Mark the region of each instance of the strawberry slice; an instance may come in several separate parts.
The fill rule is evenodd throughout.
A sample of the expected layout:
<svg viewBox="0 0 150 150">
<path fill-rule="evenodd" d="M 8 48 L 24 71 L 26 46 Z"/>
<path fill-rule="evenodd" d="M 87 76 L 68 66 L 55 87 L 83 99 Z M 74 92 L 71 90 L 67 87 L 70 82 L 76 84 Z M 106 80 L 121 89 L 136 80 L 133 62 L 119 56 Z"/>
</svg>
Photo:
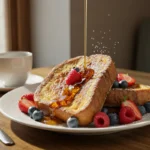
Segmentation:
<svg viewBox="0 0 150 150">
<path fill-rule="evenodd" d="M 36 104 L 32 101 L 29 100 L 25 98 L 24 98 L 20 100 L 19 99 L 18 105 L 21 111 L 27 114 L 28 112 L 29 107 L 33 106 L 36 107 Z"/>
<path fill-rule="evenodd" d="M 125 124 L 132 123 L 134 120 L 135 122 L 135 113 L 134 112 L 130 107 L 126 106 L 124 108 L 123 106 L 120 110 L 119 115 L 120 122 L 121 124 Z"/>
<path fill-rule="evenodd" d="M 66 79 L 66 84 L 68 85 L 72 85 L 76 83 L 81 81 L 82 79 L 81 74 L 74 69 L 72 69 L 69 73 Z"/>
<path fill-rule="evenodd" d="M 128 82 L 128 86 L 131 86 L 135 84 L 136 80 L 127 74 L 125 74 L 119 73 L 117 77 L 118 82 L 119 82 L 123 80 L 127 81 Z"/>
<path fill-rule="evenodd" d="M 26 94 L 21 97 L 21 99 L 25 99 L 24 98 L 31 101 L 34 101 L 34 94 L 32 93 L 28 93 L 30 94 Z"/>
<path fill-rule="evenodd" d="M 142 116 L 138 108 L 135 103 L 131 100 L 126 100 L 122 102 L 121 107 L 126 107 L 127 106 L 131 108 L 135 114 L 135 120 L 141 120 L 142 118 Z"/>
</svg>

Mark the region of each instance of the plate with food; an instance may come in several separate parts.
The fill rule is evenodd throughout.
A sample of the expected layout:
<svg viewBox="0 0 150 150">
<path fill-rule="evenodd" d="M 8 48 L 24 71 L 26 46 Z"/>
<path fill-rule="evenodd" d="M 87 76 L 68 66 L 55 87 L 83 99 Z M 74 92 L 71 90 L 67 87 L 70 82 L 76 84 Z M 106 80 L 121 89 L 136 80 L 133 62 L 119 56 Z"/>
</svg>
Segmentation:
<svg viewBox="0 0 150 150">
<path fill-rule="evenodd" d="M 86 57 L 86 68 L 84 64 L 85 56 L 80 56 L 69 59 L 53 68 L 45 79 L 39 84 L 26 85 L 11 91 L 4 95 L 0 100 L 0 109 L 2 114 L 14 121 L 28 126 L 45 130 L 74 134 L 107 134 L 132 129 L 142 127 L 150 124 L 150 87 L 145 85 L 137 84 L 134 78 L 126 74 L 117 73 L 114 63 L 111 57 L 107 55 L 97 54 Z"/>
</svg>

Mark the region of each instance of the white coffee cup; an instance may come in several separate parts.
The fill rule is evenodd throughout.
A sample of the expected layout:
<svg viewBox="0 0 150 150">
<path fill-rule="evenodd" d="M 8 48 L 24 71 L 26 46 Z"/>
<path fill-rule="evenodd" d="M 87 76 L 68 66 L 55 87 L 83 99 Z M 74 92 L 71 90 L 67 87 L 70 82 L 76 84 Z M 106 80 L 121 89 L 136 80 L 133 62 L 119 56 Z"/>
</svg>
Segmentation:
<svg viewBox="0 0 150 150">
<path fill-rule="evenodd" d="M 31 52 L 19 51 L 12 51 L 14 52 L 10 52 L 0 53 L 0 81 L 5 85 L 3 86 L 10 87 L 16 87 L 24 85 L 27 79 L 29 72 L 32 68 L 32 54 Z"/>
</svg>

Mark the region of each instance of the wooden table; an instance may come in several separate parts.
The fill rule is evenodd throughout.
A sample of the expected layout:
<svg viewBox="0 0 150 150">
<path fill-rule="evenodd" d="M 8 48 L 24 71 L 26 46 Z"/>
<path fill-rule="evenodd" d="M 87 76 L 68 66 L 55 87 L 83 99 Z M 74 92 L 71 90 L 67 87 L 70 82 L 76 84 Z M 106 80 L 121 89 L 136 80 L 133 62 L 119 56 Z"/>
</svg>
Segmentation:
<svg viewBox="0 0 150 150">
<path fill-rule="evenodd" d="M 39 150 L 43 149 L 50 150 L 128 150 L 150 150 L 150 126 L 144 127 L 137 129 L 106 135 L 89 136 L 85 135 L 71 135 L 56 133 L 48 131 L 33 128 L 22 125 L 15 122 L 5 117 L 1 114 L 0 115 L 0 127 L 13 138 L 15 142 L 15 146 L 6 146 L 1 143 L 0 144 L 0 150 Z M 149 84 L 150 86 L 150 74 L 148 73 L 144 73 L 126 70 L 118 69 L 119 72 L 124 72 L 134 76 L 137 80 L 138 81 L 142 83 Z M 46 76 L 50 69 L 51 68 L 42 68 L 38 69 L 33 69 L 32 73 L 43 76 L 44 77 Z"/>
</svg>

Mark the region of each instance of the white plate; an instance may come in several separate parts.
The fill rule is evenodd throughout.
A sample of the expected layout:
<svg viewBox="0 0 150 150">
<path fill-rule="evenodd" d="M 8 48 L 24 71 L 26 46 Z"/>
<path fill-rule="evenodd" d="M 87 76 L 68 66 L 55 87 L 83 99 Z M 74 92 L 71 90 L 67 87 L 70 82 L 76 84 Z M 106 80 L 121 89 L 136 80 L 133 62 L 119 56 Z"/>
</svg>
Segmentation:
<svg viewBox="0 0 150 150">
<path fill-rule="evenodd" d="M 27 79 L 25 84 L 30 84 L 28 85 L 33 84 L 39 83 L 43 81 L 43 77 L 36 75 L 30 73 L 28 77 L 28 79 Z M 4 82 L 0 80 L 0 91 L 5 92 L 9 91 L 16 88 L 18 87 L 4 87 L 6 86 L 2 83 Z"/>
<path fill-rule="evenodd" d="M 126 130 L 142 127 L 150 124 L 150 113 L 145 115 L 141 121 L 139 121 L 126 125 L 121 125 L 112 127 L 102 128 L 87 127 L 81 128 L 69 128 L 63 125 L 55 125 L 55 126 L 43 124 L 44 123 L 37 122 L 33 120 L 29 117 L 21 112 L 18 107 L 18 101 L 20 97 L 24 94 L 31 92 L 34 92 L 38 84 L 33 84 L 35 85 L 27 85 L 16 89 L 9 92 L 3 96 L 0 100 L 0 110 L 2 114 L 14 121 L 28 126 L 45 130 L 68 133 L 75 134 L 90 134 L 88 135 L 97 134 L 107 134 L 121 131 Z"/>
</svg>

